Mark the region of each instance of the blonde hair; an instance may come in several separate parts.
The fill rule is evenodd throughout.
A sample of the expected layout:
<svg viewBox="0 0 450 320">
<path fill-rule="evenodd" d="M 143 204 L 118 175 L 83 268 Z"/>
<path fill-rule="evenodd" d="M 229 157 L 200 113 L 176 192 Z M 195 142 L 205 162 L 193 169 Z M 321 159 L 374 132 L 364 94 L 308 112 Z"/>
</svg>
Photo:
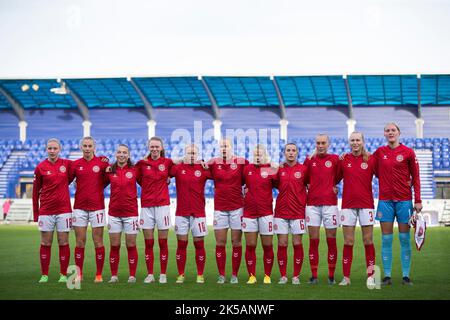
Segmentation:
<svg viewBox="0 0 450 320">
<path fill-rule="evenodd" d="M 330 139 L 328 135 L 323 133 L 320 133 L 316 135 L 315 139 L 319 138 L 317 137 L 325 136 L 327 139 L 328 144 L 330 143 Z M 310 160 L 315 156 L 316 156 L 317 152 L 317 145 L 313 152 L 309 157 L 309 161 Z"/>
<path fill-rule="evenodd" d="M 148 140 L 147 147 L 149 150 L 149 146 L 151 142 L 152 141 L 156 141 L 160 142 L 162 149 L 160 153 L 160 157 L 165 157 L 165 153 L 164 144 L 162 138 L 158 137 L 159 136 L 154 136 Z M 145 154 L 144 160 L 148 160 L 151 154 L 150 150 L 146 155 Z"/>
<path fill-rule="evenodd" d="M 56 138 L 50 138 L 49 140 L 48 138 L 46 145 L 48 146 L 49 143 L 54 142 L 58 144 L 60 150 L 62 150 L 62 146 L 60 140 Z"/>
<path fill-rule="evenodd" d="M 392 125 L 396 127 L 396 128 L 399 132 L 400 133 L 401 131 L 398 125 L 396 125 L 398 124 L 394 122 L 390 122 L 385 125 L 384 130 L 385 130 L 388 125 Z"/>
<path fill-rule="evenodd" d="M 353 135 L 354 134 L 360 134 L 363 143 L 362 145 L 362 149 L 361 153 L 363 157 L 363 161 L 366 162 L 367 162 L 369 158 L 369 154 L 366 149 L 365 146 L 365 139 L 363 133 L 358 131 L 353 131 L 350 136 Z M 350 137 L 349 136 L 349 141 L 350 139 Z"/>
<path fill-rule="evenodd" d="M 79 146 L 80 144 L 80 148 L 81 148 L 84 141 L 87 140 L 91 140 L 93 143 L 95 148 L 96 144 L 96 142 L 94 138 L 90 136 L 85 136 L 87 137 L 83 137 L 80 141 Z"/>
</svg>

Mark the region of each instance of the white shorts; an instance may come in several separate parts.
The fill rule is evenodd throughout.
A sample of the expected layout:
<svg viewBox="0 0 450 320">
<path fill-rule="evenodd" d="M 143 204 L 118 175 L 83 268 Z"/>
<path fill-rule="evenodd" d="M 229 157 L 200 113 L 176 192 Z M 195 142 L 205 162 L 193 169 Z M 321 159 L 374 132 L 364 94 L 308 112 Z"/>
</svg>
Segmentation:
<svg viewBox="0 0 450 320">
<path fill-rule="evenodd" d="M 72 221 L 72 225 L 75 227 L 87 227 L 90 222 L 92 228 L 103 227 L 105 226 L 106 218 L 104 210 L 90 211 L 86 211 L 78 209 L 74 209 L 73 214 Z"/>
<path fill-rule="evenodd" d="M 163 206 L 145 207 L 141 209 L 140 224 L 140 229 L 154 229 L 156 224 L 158 230 L 166 230 L 170 228 L 170 208 L 167 204 L 167 206 Z"/>
<path fill-rule="evenodd" d="M 108 219 L 108 225 L 109 233 L 120 233 L 123 231 L 127 234 L 137 234 L 139 231 L 139 224 L 138 217 L 119 217 L 109 216 Z"/>
<path fill-rule="evenodd" d="M 306 218 L 307 226 L 311 226 L 320 227 L 323 220 L 323 224 L 326 229 L 336 229 L 339 225 L 339 211 L 337 205 L 331 206 L 306 206 Z"/>
<path fill-rule="evenodd" d="M 340 213 L 340 221 L 341 225 L 346 226 L 356 226 L 359 217 L 359 222 L 361 226 L 370 226 L 374 225 L 375 215 L 375 209 L 366 209 L 360 208 L 362 209 L 342 209 Z"/>
<path fill-rule="evenodd" d="M 69 232 L 72 227 L 72 213 L 62 213 L 64 214 L 50 215 L 39 215 L 38 222 L 39 230 L 45 232 L 54 231 L 56 226 L 56 232 Z"/>
<path fill-rule="evenodd" d="M 262 216 L 264 217 L 254 218 L 248 218 L 244 217 L 242 223 L 242 231 L 245 232 L 259 232 L 259 234 L 264 235 L 273 235 L 273 215 Z"/>
<path fill-rule="evenodd" d="M 214 230 L 231 228 L 233 230 L 242 230 L 241 226 L 243 213 L 243 208 L 239 208 L 239 209 L 228 211 L 214 211 Z"/>
<path fill-rule="evenodd" d="M 197 218 L 190 216 L 175 216 L 175 233 L 178 235 L 187 235 L 191 229 L 193 237 L 203 237 L 207 235 L 208 231 L 206 221 L 206 217 L 197 217 Z"/>
<path fill-rule="evenodd" d="M 274 218 L 274 233 L 277 234 L 305 234 L 307 230 L 306 223 L 305 219 L 292 219 Z"/>
</svg>

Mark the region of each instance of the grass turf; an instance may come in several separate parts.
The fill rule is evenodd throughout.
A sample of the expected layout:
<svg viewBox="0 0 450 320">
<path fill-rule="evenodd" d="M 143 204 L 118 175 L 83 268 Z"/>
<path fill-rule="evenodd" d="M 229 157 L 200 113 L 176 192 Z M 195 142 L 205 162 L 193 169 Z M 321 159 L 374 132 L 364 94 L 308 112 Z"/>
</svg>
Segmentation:
<svg viewBox="0 0 450 320">
<path fill-rule="evenodd" d="M 320 299 L 446 299 L 450 299 L 450 277 L 449 273 L 450 255 L 448 248 L 450 241 L 450 228 L 439 227 L 427 229 L 427 242 L 419 253 L 412 244 L 413 252 L 411 274 L 414 285 L 410 287 L 401 285 L 401 272 L 399 252 L 398 230 L 394 231 L 393 260 L 393 285 L 376 290 L 370 290 L 366 288 L 365 261 L 360 229 L 357 228 L 351 279 L 353 284 L 349 287 L 331 286 L 327 284 L 326 236 L 322 230 L 320 248 L 319 285 L 313 286 L 305 284 L 310 275 L 308 256 L 308 237 L 304 236 L 305 259 L 301 275 L 301 283 L 298 287 L 291 284 L 278 285 L 279 274 L 277 262 L 274 263 L 271 285 L 263 285 L 262 249 L 259 242 L 257 249 L 258 256 L 257 269 L 258 284 L 250 286 L 246 284 L 247 278 L 245 259 L 242 260 L 238 285 L 227 284 L 216 285 L 217 271 L 214 254 L 215 246 L 214 234 L 211 228 L 205 242 L 207 256 L 205 272 L 205 284 L 196 284 L 196 270 L 192 238 L 189 242 L 185 283 L 181 285 L 175 283 L 177 273 L 175 257 L 176 243 L 175 235 L 172 230 L 169 235 L 169 252 L 168 283 L 164 285 L 158 283 L 142 284 L 147 272 L 143 255 L 144 246 L 142 233 L 138 235 L 138 246 L 139 258 L 136 284 L 127 284 L 128 272 L 127 255 L 123 237 L 119 270 L 120 283 L 108 284 L 110 273 L 108 258 L 109 254 L 109 241 L 105 231 L 106 260 L 103 275 L 104 283 L 97 284 L 93 283 L 95 268 L 93 244 L 89 233 L 86 249 L 83 281 L 80 290 L 70 290 L 63 284 L 57 283 L 59 276 L 59 266 L 56 237 L 52 248 L 52 255 L 48 284 L 37 284 L 40 277 L 39 255 L 38 257 L 40 236 L 36 226 L 22 226 L 0 225 L 0 299 L 144 299 L 192 300 L 201 299 L 211 299 L 215 300 L 230 299 L 274 300 L 281 299 L 315 300 Z M 338 262 L 336 272 L 336 282 L 342 280 L 342 248 L 343 244 L 342 231 L 338 231 Z M 377 264 L 381 267 L 381 238 L 379 228 L 375 228 L 374 235 Z M 155 243 L 155 278 L 158 279 L 159 263 L 158 247 Z M 227 283 L 231 270 L 231 254 L 228 246 L 227 253 Z M 70 236 L 71 256 L 71 264 L 74 264 L 73 253 L 75 237 L 72 232 Z M 292 274 L 292 246 L 289 249 L 288 276 Z M 276 240 L 274 236 L 274 249 L 276 258 Z"/>
</svg>

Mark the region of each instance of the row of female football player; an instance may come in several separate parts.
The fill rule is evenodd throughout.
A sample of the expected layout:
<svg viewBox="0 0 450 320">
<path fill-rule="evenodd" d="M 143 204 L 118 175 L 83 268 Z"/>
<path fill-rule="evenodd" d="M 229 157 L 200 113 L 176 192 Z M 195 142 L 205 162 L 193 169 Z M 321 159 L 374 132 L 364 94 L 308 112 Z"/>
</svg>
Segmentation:
<svg viewBox="0 0 450 320">
<path fill-rule="evenodd" d="M 265 146 L 257 145 L 254 151 L 253 163 L 234 155 L 231 142 L 225 139 L 220 142 L 220 156 L 205 163 L 200 159 L 196 145 L 187 145 L 183 159 L 173 161 L 165 156 L 163 141 L 157 137 L 149 139 L 147 156 L 133 165 L 128 147 L 122 144 L 117 147 L 114 164 L 110 165 L 107 158 L 95 156 L 95 140 L 88 136 L 81 140 L 82 158 L 74 161 L 58 158 L 61 147 L 58 139 L 50 139 L 47 144 L 48 158 L 39 164 L 35 171 L 33 195 L 33 212 L 41 233 L 40 261 L 42 274 L 39 283 L 47 283 L 53 233 L 56 228 L 59 246 L 60 268 L 60 282 L 67 282 L 67 268 L 70 260 L 69 231 L 73 228 L 76 236 L 75 263 L 79 270 L 79 280 L 82 280 L 87 228 L 91 223 L 97 269 L 94 282 L 101 282 L 104 262 L 103 229 L 105 225 L 104 187 L 111 185 L 108 223 L 110 242 L 111 283 L 118 282 L 121 236 L 124 232 L 128 254 L 129 274 L 128 282 L 135 283 L 138 258 L 136 237 L 140 229 L 144 234 L 147 274 L 144 283 L 155 283 L 153 250 L 156 228 L 159 247 L 160 272 L 159 283 L 167 283 L 166 271 L 169 255 L 167 243 L 170 221 L 168 185 L 172 176 L 176 179 L 177 205 L 175 219 L 175 231 L 178 241 L 176 255 L 178 274 L 176 283 L 184 283 L 188 232 L 192 232 L 197 269 L 197 283 L 203 283 L 206 257 L 203 238 L 209 233 L 206 224 L 204 187 L 208 179 L 214 180 L 214 230 L 216 242 L 215 255 L 219 275 L 217 283 L 225 283 L 226 247 L 229 229 L 231 229 L 232 259 L 231 283 L 238 283 L 238 274 L 242 258 L 242 232 L 246 240 L 245 259 L 249 276 L 248 284 L 256 284 L 256 248 L 259 234 L 263 248 L 264 284 L 270 283 L 274 256 L 272 242 L 274 233 L 278 239 L 277 258 L 280 274 L 279 284 L 287 284 L 288 242 L 291 233 L 293 249 L 293 265 L 292 284 L 299 284 L 304 255 L 302 235 L 309 232 L 309 258 L 312 275 L 307 283 L 318 284 L 320 225 L 324 225 L 328 250 L 328 284 L 335 284 L 335 271 L 337 260 L 336 232 L 339 225 L 343 225 L 344 243 L 342 262 L 344 279 L 338 284 L 349 285 L 356 223 L 360 222 L 365 250 L 368 284 L 374 284 L 375 249 L 373 243 L 373 225 L 375 219 L 380 221 L 382 236 L 383 285 L 391 284 L 392 248 L 394 219 L 398 222 L 401 253 L 403 284 L 412 284 L 410 277 L 411 252 L 409 219 L 421 210 L 419 169 L 414 151 L 399 142 L 400 128 L 394 123 L 388 123 L 383 130 L 388 145 L 379 147 L 373 155 L 366 152 L 363 133 L 353 132 L 349 138 L 351 152 L 341 155 L 328 154 L 329 138 L 323 134 L 316 135 L 316 149 L 302 164 L 297 162 L 299 148 L 292 142 L 284 147 L 285 162 L 279 165 L 269 163 Z M 375 174 L 379 180 L 379 204 L 375 214 L 371 180 Z M 337 185 L 342 179 L 343 183 L 342 209 L 340 214 L 337 205 Z M 76 184 L 74 209 L 72 213 L 68 186 L 74 179 Z M 141 212 L 139 217 L 137 199 L 137 183 L 141 186 Z M 279 190 L 274 211 L 272 193 L 273 187 Z M 412 199 L 411 185 L 414 190 L 414 205 Z"/>
</svg>

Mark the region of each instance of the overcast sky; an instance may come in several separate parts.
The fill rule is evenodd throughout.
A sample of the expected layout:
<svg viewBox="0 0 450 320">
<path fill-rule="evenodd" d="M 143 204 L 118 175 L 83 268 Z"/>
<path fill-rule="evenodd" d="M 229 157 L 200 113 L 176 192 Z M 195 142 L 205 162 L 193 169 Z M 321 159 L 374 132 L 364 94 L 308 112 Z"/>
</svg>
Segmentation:
<svg viewBox="0 0 450 320">
<path fill-rule="evenodd" d="M 178 0 L 114 0 L 0 0 L 0 78 L 50 78 L 138 76 L 215 75 L 270 75 L 450 73 L 450 0 Z"/>
</svg>

